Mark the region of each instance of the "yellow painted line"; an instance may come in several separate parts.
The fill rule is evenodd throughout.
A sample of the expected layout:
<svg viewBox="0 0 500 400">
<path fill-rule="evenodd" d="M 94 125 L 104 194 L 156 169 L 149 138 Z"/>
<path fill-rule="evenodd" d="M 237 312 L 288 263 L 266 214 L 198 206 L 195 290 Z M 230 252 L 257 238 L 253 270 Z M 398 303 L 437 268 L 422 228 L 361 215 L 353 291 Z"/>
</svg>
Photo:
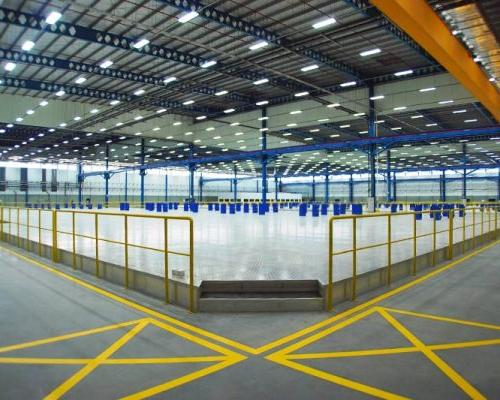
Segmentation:
<svg viewBox="0 0 500 400">
<path fill-rule="evenodd" d="M 93 360 L 87 364 L 50 393 L 45 399 L 50 400 L 58 399 L 63 396 L 83 379 L 97 368 L 101 362 L 109 358 L 114 353 L 127 343 L 147 326 L 149 322 L 148 320 L 144 320 L 138 323 L 134 328 L 129 331 L 101 353 Z"/>
<path fill-rule="evenodd" d="M 75 338 L 91 335 L 125 327 L 137 324 L 144 319 L 140 319 L 102 327 L 81 331 L 71 333 L 63 335 L 47 338 L 37 340 L 3 347 L 0 348 L 0 353 L 33 347 L 46 344 L 54 343 Z"/>
<path fill-rule="evenodd" d="M 431 314 L 421 313 L 404 310 L 397 309 L 385 307 L 382 307 L 383 309 L 392 313 L 396 313 L 406 315 L 427 319 L 440 321 L 445 322 L 458 324 L 475 327 L 483 328 L 487 329 L 500 330 L 500 326 L 498 325 L 484 323 L 471 321 L 452 318 L 446 317 L 438 316 Z"/>
<path fill-rule="evenodd" d="M 350 389 L 364 393 L 378 398 L 390 400 L 397 400 L 406 399 L 408 398 L 392 393 L 370 386 L 329 373 L 310 367 L 288 360 L 282 357 L 273 356 L 272 362 L 273 361 L 279 364 L 304 373 L 330 382 L 339 385 L 346 387 Z"/>
<path fill-rule="evenodd" d="M 187 363 L 193 363 L 216 362 L 225 361 L 229 358 L 226 356 L 195 356 L 191 357 L 183 357 L 161 358 L 138 358 L 116 359 L 107 359 L 100 364 L 107 365 L 123 365 L 150 364 L 164 364 Z"/>
<path fill-rule="evenodd" d="M 306 335 L 335 322 L 358 312 L 396 295 L 444 272 L 455 267 L 461 263 L 500 243 L 500 241 L 497 240 L 469 254 L 443 266 L 432 271 L 425 275 L 410 282 L 356 306 L 332 317 L 298 331 L 290 335 L 281 338 L 256 349 L 256 354 L 260 354 Z"/>
<path fill-rule="evenodd" d="M 283 357 L 289 360 L 316 359 L 343 358 L 350 357 L 378 356 L 381 355 L 387 355 L 407 353 L 417 352 L 421 351 L 415 347 L 400 347 L 398 348 L 376 349 L 364 350 L 348 351 L 325 353 L 310 353 L 290 354 Z"/>
<path fill-rule="evenodd" d="M 484 340 L 464 342 L 444 344 L 431 345 L 425 346 L 428 348 L 435 351 L 453 349 L 459 349 L 477 347 L 481 346 L 500 345 L 500 339 L 492 339 L 488 340 Z"/>
<path fill-rule="evenodd" d="M 60 358 L 31 358 L 9 357 L 2 357 L 0 360 L 0 364 L 37 364 L 44 365 L 42 364 L 55 365 L 79 365 L 86 364 L 93 359 L 82 359 Z"/>
<path fill-rule="evenodd" d="M 486 399 L 482 394 L 467 381 L 457 372 L 431 350 L 398 321 L 384 309 L 378 307 L 378 312 L 397 330 L 405 337 L 416 347 L 420 349 L 423 354 L 469 396 L 473 399 Z"/>
<path fill-rule="evenodd" d="M 121 400 L 135 400 L 144 399 L 169 390 L 200 378 L 217 372 L 241 361 L 245 359 L 246 357 L 239 355 L 228 358 L 227 360 L 191 373 L 181 377 L 161 384 L 125 397 Z"/>
</svg>

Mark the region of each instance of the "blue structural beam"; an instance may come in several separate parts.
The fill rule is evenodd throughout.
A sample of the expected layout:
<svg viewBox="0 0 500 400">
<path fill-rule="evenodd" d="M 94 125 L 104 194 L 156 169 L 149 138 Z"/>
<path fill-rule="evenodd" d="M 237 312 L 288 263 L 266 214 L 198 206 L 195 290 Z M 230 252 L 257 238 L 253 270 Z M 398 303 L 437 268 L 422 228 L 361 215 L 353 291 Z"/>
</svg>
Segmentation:
<svg viewBox="0 0 500 400">
<path fill-rule="evenodd" d="M 396 172 L 393 172 L 392 185 L 392 201 L 397 201 L 397 183 Z"/>
<path fill-rule="evenodd" d="M 312 50 L 306 46 L 295 46 L 288 40 L 281 35 L 264 28 L 223 11 L 219 10 L 213 6 L 204 4 L 195 0 L 160 0 L 160 2 L 186 12 L 197 11 L 201 17 L 215 23 L 254 37 L 261 40 L 269 42 L 327 66 L 333 69 L 340 71 L 357 79 L 362 79 L 361 73 L 354 68 L 340 61 L 331 58 L 319 52 Z"/>
<path fill-rule="evenodd" d="M 189 164 L 189 201 L 191 202 L 195 202 L 194 187 L 195 187 L 194 180 L 194 175 L 196 168 L 197 167 L 193 164 Z"/>
<path fill-rule="evenodd" d="M 462 199 L 466 200 L 467 198 L 467 148 L 465 143 L 463 143 L 462 146 L 462 155 L 463 171 L 463 175 L 462 180 L 463 178 L 462 185 Z"/>
<path fill-rule="evenodd" d="M 83 184 L 85 177 L 84 179 L 83 167 L 81 162 L 78 162 L 77 167 L 77 174 L 78 194 L 78 203 L 81 204 L 83 199 Z"/>
<path fill-rule="evenodd" d="M 164 198 L 165 202 L 168 202 L 168 173 L 166 173 L 165 176 L 165 196 Z"/>
<path fill-rule="evenodd" d="M 146 74 L 133 72 L 112 68 L 101 68 L 97 65 L 45 56 L 14 51 L 6 49 L 0 48 L 0 59 L 2 59 L 24 64 L 65 70 L 85 74 L 93 74 L 115 79 L 120 79 L 136 83 L 138 82 L 165 88 L 166 89 L 182 93 L 195 93 L 213 96 L 222 89 L 209 87 L 202 85 L 194 85 L 190 82 L 177 80 L 166 85 L 162 82 L 165 78 Z M 255 101 L 251 98 L 231 91 L 225 95 L 226 99 L 247 103 L 254 105 Z"/>
<path fill-rule="evenodd" d="M 125 176 L 124 193 L 124 201 L 127 202 L 128 202 L 128 171 L 125 171 Z"/>
<path fill-rule="evenodd" d="M 387 200 L 391 202 L 392 197 L 391 172 L 391 168 L 390 164 L 391 160 L 391 154 L 390 150 L 386 150 L 386 178 L 387 190 L 386 188 L 387 196 Z"/>
<path fill-rule="evenodd" d="M 140 162 L 140 167 L 141 167 L 139 171 L 140 175 L 140 197 L 141 207 L 144 207 L 145 199 L 145 181 L 146 169 L 144 169 L 145 165 L 145 139 L 141 139 L 141 144 L 140 149 L 141 147 Z"/>
<path fill-rule="evenodd" d="M 328 203 L 329 201 L 329 168 L 328 164 L 325 168 L 325 202 Z"/>
<path fill-rule="evenodd" d="M 442 201 L 446 201 L 446 174 L 445 170 L 443 170 L 440 179 L 440 200 Z"/>
<path fill-rule="evenodd" d="M 111 175 L 110 177 L 109 168 L 109 154 L 110 150 L 109 145 L 106 145 L 105 154 L 105 165 L 106 171 L 104 175 L 105 183 L 105 200 L 104 198 L 105 206 L 108 207 L 109 205 L 109 182 Z"/>
<path fill-rule="evenodd" d="M 376 170 L 376 147 L 374 144 L 370 144 L 368 148 L 368 160 L 370 177 L 369 192 L 369 197 L 376 199 L 376 176 L 375 178 Z M 373 83 L 368 86 L 369 91 L 369 102 L 368 125 L 368 136 L 371 138 L 375 138 L 377 134 L 375 103 L 372 98 L 375 94 Z"/>
<path fill-rule="evenodd" d="M 267 149 L 267 108 L 263 107 L 261 111 L 261 127 L 262 131 L 261 142 L 262 149 L 261 162 L 262 186 L 262 204 L 267 204 L 267 167 L 268 157 L 266 153 Z"/>
<path fill-rule="evenodd" d="M 461 130 L 428 132 L 413 134 L 404 134 L 396 136 L 369 138 L 356 140 L 316 144 L 303 145 L 266 149 L 244 152 L 233 154 L 225 154 L 210 156 L 195 157 L 189 160 L 168 160 L 148 163 L 143 168 L 150 169 L 154 169 L 172 166 L 185 166 L 190 163 L 202 164 L 233 161 L 239 160 L 260 159 L 264 156 L 270 157 L 274 157 L 285 154 L 327 150 L 354 150 L 365 149 L 371 145 L 388 148 L 388 147 L 414 143 L 426 143 L 430 141 L 439 141 L 443 140 L 454 141 L 461 139 L 485 139 L 500 134 L 500 126 L 493 126 L 491 127 Z M 139 166 L 131 166 L 115 170 L 114 172 L 122 172 L 126 169 L 133 170 L 142 168 Z M 84 176 L 102 175 L 103 171 L 87 172 Z M 487 166 L 479 166 L 479 168 L 486 168 Z"/>
<path fill-rule="evenodd" d="M 45 82 L 41 81 L 24 79 L 13 78 L 8 76 L 0 77 L 2 82 L 1 86 L 11 87 L 19 89 L 25 89 L 55 93 L 62 90 L 69 95 L 94 98 L 104 100 L 118 100 L 122 102 L 126 101 L 130 101 L 138 98 L 128 94 L 101 90 L 91 88 Z M 165 100 L 154 100 L 149 105 L 165 108 L 180 109 L 191 112 L 198 113 L 205 113 L 209 114 L 217 111 L 206 107 L 183 106 L 181 102 Z"/>
<path fill-rule="evenodd" d="M 311 184 L 312 192 L 312 201 L 316 201 L 316 190 L 315 175 L 312 175 L 312 186 Z"/>
<path fill-rule="evenodd" d="M 354 182 L 352 174 L 351 173 L 349 180 L 349 202 L 352 203 L 353 203 L 354 199 Z"/>
</svg>

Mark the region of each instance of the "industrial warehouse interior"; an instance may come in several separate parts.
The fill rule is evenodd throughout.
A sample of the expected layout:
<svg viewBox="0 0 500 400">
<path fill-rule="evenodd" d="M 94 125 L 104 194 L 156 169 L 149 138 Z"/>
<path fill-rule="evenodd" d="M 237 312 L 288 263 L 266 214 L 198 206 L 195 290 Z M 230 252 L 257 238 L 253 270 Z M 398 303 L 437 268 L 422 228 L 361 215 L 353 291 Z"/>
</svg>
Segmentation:
<svg viewBox="0 0 500 400">
<path fill-rule="evenodd" d="M 500 399 L 500 90 L 500 1 L 489 0 L 0 0 L 0 400 L 63 399 L 275 400 L 342 399 Z"/>
</svg>

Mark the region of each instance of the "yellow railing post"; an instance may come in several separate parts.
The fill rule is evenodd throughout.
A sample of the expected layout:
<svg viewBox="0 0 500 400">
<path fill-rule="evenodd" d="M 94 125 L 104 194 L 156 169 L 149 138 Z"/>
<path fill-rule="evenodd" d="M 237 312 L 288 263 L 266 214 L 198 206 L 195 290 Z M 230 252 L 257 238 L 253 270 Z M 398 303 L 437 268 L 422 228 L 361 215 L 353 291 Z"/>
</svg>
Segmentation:
<svg viewBox="0 0 500 400">
<path fill-rule="evenodd" d="M 124 214 L 124 248 L 125 256 L 124 254 L 125 264 L 125 287 L 129 289 L 129 251 L 128 230 L 128 216 Z"/>
<path fill-rule="evenodd" d="M 331 311 L 333 304 L 333 219 L 330 219 L 329 224 L 329 239 L 328 262 L 328 278 L 327 299 L 327 311 Z"/>
<path fill-rule="evenodd" d="M 356 293 L 357 265 L 357 222 L 356 217 L 353 217 L 353 225 L 352 230 L 353 228 L 352 237 L 353 248 L 352 255 L 352 275 L 353 273 L 352 282 L 352 300 L 354 301 L 356 298 Z"/>
<path fill-rule="evenodd" d="M 453 257 L 453 247 L 454 231 L 453 227 L 454 211 L 453 209 L 449 209 L 448 212 L 448 218 L 449 222 L 448 227 L 448 259 L 452 259 Z"/>
<path fill-rule="evenodd" d="M 190 311 L 193 312 L 195 311 L 194 306 L 194 237 L 193 220 L 191 219 L 189 220 L 190 232 L 190 239 L 189 237 L 190 245 L 189 260 L 190 266 L 189 264 L 190 270 L 190 285 L 189 289 L 190 305 Z"/>
<path fill-rule="evenodd" d="M 391 285 L 392 273 L 392 258 L 391 249 L 392 243 L 391 245 L 392 238 L 391 240 L 392 223 L 391 214 L 388 215 L 387 225 L 388 223 L 387 232 L 387 281 L 387 285 Z"/>
<path fill-rule="evenodd" d="M 164 218 L 164 284 L 165 302 L 168 303 L 170 302 L 169 277 L 169 257 L 168 234 L 168 218 Z"/>
<path fill-rule="evenodd" d="M 73 269 L 76 269 L 76 220 L 75 222 L 76 217 L 76 213 L 72 211 L 72 265 Z"/>
<path fill-rule="evenodd" d="M 412 275 L 416 276 L 417 262 L 417 215 L 414 211 L 413 216 L 413 260 L 412 271 Z"/>
<path fill-rule="evenodd" d="M 98 225 L 99 221 L 98 217 L 99 215 L 100 214 L 96 213 L 94 214 L 95 218 L 95 273 L 98 278 L 99 276 L 99 227 Z"/>
<path fill-rule="evenodd" d="M 58 237 L 57 218 L 57 214 L 55 210 L 53 210 L 52 213 L 52 261 L 55 263 L 59 262 L 58 261 Z"/>
</svg>

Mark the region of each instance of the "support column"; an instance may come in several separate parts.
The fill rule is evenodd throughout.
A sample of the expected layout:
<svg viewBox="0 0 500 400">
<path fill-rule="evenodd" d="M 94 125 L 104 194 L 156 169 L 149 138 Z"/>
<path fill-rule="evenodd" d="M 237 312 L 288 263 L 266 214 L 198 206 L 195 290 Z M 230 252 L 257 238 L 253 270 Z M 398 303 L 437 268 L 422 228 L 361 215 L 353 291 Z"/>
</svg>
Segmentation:
<svg viewBox="0 0 500 400">
<path fill-rule="evenodd" d="M 110 177 L 109 170 L 109 145 L 106 145 L 105 162 L 105 168 L 106 170 L 104 174 L 105 184 L 105 195 L 104 199 L 105 207 L 108 208 L 109 204 L 109 181 Z"/>
<path fill-rule="evenodd" d="M 128 172 L 129 171 L 125 170 L 125 184 L 124 191 L 125 189 L 124 200 L 126 202 L 128 202 Z"/>
<path fill-rule="evenodd" d="M 386 165 L 387 195 L 387 201 L 390 202 L 392 201 L 392 197 L 391 178 L 391 172 L 390 168 L 391 154 L 390 150 L 386 150 Z"/>
<path fill-rule="evenodd" d="M 234 190 L 233 194 L 235 203 L 236 202 L 238 198 L 236 197 L 238 196 L 237 189 L 238 182 L 237 181 L 237 169 L 235 165 L 234 170 L 234 179 L 233 184 Z"/>
<path fill-rule="evenodd" d="M 83 173 L 83 168 L 81 162 L 79 162 L 77 166 L 77 173 L 78 193 L 78 204 L 82 204 L 83 196 L 83 184 L 84 180 Z"/>
<path fill-rule="evenodd" d="M 275 178 L 275 199 L 276 203 L 278 200 L 278 196 L 279 198 L 278 194 L 279 190 L 278 183 L 278 178 L 275 174 L 274 180 Z"/>
<path fill-rule="evenodd" d="M 349 203 L 353 204 L 354 194 L 354 185 L 353 176 L 354 175 L 350 174 L 349 185 Z"/>
<path fill-rule="evenodd" d="M 199 202 L 202 202 L 203 200 L 203 196 L 204 180 L 202 175 L 200 175 L 199 182 Z"/>
<path fill-rule="evenodd" d="M 165 202 L 168 202 L 168 173 L 166 173 L 165 178 Z"/>
<path fill-rule="evenodd" d="M 313 175 L 312 178 L 312 201 L 315 202 L 316 200 L 316 190 L 315 179 L 315 175 Z"/>
<path fill-rule="evenodd" d="M 261 167 L 262 171 L 262 204 L 267 204 L 267 164 L 268 158 L 267 160 L 267 155 L 262 155 L 262 163 Z M 262 134 L 261 147 L 263 151 L 267 150 L 267 131 L 266 133 L 267 127 L 267 108 L 263 107 L 262 110 L 261 115 L 263 119 L 261 121 Z"/>
<path fill-rule="evenodd" d="M 392 183 L 393 187 L 392 194 L 392 201 L 397 201 L 397 187 L 396 172 L 393 172 L 393 178 Z"/>
<path fill-rule="evenodd" d="M 497 200 L 500 201 L 500 166 L 498 169 L 498 173 L 497 188 Z"/>
<path fill-rule="evenodd" d="M 440 200 L 444 202 L 446 201 L 446 174 L 444 169 L 442 172 L 442 173 L 440 181 L 440 191 L 441 193 Z"/>
<path fill-rule="evenodd" d="M 144 207 L 145 199 L 145 177 L 146 173 L 145 169 L 141 168 L 145 165 L 145 139 L 141 139 L 141 159 L 140 157 L 141 167 L 139 172 L 140 176 L 140 199 L 141 207 Z"/>
<path fill-rule="evenodd" d="M 375 208 L 376 198 L 376 180 L 375 153 L 376 149 L 374 145 L 370 145 L 368 151 L 369 177 L 369 193 L 368 210 L 373 212 Z M 375 95 L 374 85 L 370 84 L 368 87 L 369 104 L 368 127 L 368 136 L 371 138 L 377 137 L 376 120 L 375 101 L 370 99 Z"/>
<path fill-rule="evenodd" d="M 463 202 L 466 202 L 467 198 L 467 171 L 466 167 L 467 163 L 467 147 L 465 143 L 463 143 L 462 146 L 462 154 L 463 172 L 462 193 L 462 198 Z"/>
<path fill-rule="evenodd" d="M 326 168 L 325 177 L 325 203 L 329 204 L 329 167 L 327 164 Z"/>
<path fill-rule="evenodd" d="M 194 191 L 194 173 L 196 169 L 194 165 L 195 164 L 190 164 L 189 167 L 189 202 L 195 202 Z"/>
</svg>

